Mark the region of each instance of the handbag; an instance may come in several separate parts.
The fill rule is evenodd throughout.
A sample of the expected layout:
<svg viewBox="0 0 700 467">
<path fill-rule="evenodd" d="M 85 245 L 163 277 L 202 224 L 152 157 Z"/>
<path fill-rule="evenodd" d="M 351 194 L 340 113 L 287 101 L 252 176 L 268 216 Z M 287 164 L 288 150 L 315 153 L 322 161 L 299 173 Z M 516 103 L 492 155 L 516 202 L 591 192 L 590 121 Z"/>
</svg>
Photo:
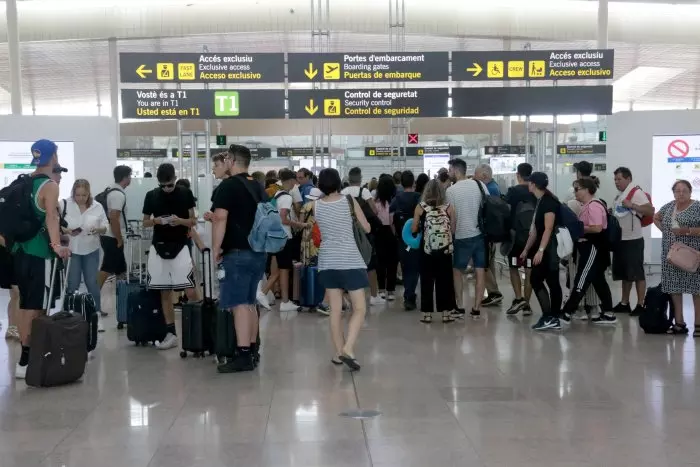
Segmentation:
<svg viewBox="0 0 700 467">
<path fill-rule="evenodd" d="M 687 272 L 694 273 L 700 269 L 700 252 L 680 242 L 672 244 L 667 255 L 667 259 L 669 263 Z"/>
<path fill-rule="evenodd" d="M 174 242 L 157 242 L 153 244 L 157 254 L 160 258 L 168 260 L 173 259 L 178 255 L 185 245 L 184 243 Z"/>
<path fill-rule="evenodd" d="M 361 225 L 360 225 L 355 213 L 353 199 L 350 195 L 346 195 L 349 205 L 352 221 L 353 235 L 359 251 L 366 265 L 369 265 L 372 257 L 372 246 L 368 237 Z"/>
</svg>

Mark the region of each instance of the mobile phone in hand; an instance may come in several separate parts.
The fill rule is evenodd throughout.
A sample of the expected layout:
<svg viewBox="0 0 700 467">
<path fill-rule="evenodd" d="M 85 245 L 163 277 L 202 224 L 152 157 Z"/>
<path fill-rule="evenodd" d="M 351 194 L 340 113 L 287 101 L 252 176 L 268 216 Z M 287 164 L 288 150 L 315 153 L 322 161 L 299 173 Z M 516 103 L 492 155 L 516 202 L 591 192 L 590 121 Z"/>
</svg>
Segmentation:
<svg viewBox="0 0 700 467">
<path fill-rule="evenodd" d="M 76 236 L 80 234 L 82 232 L 82 228 L 80 227 L 73 230 L 72 230 L 71 234 L 72 236 Z"/>
</svg>

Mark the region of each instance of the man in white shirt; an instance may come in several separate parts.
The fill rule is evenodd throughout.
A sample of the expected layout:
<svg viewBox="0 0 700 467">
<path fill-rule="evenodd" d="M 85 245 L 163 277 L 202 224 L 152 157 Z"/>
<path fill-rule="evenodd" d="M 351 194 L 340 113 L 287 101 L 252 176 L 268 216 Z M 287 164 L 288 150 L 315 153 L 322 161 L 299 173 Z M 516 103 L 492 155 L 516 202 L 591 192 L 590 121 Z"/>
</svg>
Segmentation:
<svg viewBox="0 0 700 467">
<path fill-rule="evenodd" d="M 372 200 L 372 195 L 369 189 L 361 187 L 362 181 L 362 175 L 360 167 L 355 167 L 350 170 L 348 174 L 348 180 L 350 185 L 342 190 L 341 194 L 345 196 L 349 195 L 355 198 L 361 198 L 368 202 L 371 208 L 376 211 L 374 204 L 368 201 Z"/>
<path fill-rule="evenodd" d="M 618 219 L 621 230 L 621 242 L 613 253 L 613 279 L 622 281 L 622 295 L 621 302 L 613 308 L 616 313 L 628 313 L 632 316 L 637 316 L 644 311 L 644 298 L 646 291 L 646 285 L 644 267 L 644 241 L 641 221 L 642 217 L 654 216 L 655 209 L 644 191 L 632 183 L 632 173 L 627 167 L 620 167 L 614 171 L 614 181 L 619 193 L 614 202 L 614 214 Z M 630 296 L 633 283 L 637 292 L 637 306 L 632 310 L 630 306 Z"/>
<path fill-rule="evenodd" d="M 124 190 L 131 184 L 132 169 L 128 166 L 122 165 L 115 167 L 113 172 L 115 183 L 106 189 L 107 216 L 109 221 L 109 227 L 106 234 L 100 237 L 101 246 L 104 254 L 101 268 L 98 277 L 98 284 L 101 289 L 107 278 L 113 275 L 122 276 L 128 272 L 124 252 L 124 238 L 126 230 L 126 195 Z"/>
<path fill-rule="evenodd" d="M 466 178 L 466 162 L 458 157 L 449 161 L 449 174 L 454 183 L 446 191 L 448 203 L 454 207 L 456 218 L 456 229 L 454 235 L 454 245 L 453 262 L 455 291 L 457 303 L 455 314 L 462 317 L 466 310 L 462 307 L 464 274 L 471 261 L 475 271 L 476 277 L 474 304 L 470 315 L 475 318 L 480 316 L 480 310 L 485 288 L 485 269 L 487 265 L 487 248 L 486 241 L 479 227 L 479 218 L 482 201 L 482 192 L 478 185 L 480 182 L 485 193 L 489 190 L 482 182 Z"/>
<path fill-rule="evenodd" d="M 266 295 L 275 285 L 279 279 L 282 302 L 279 307 L 281 312 L 293 312 L 299 308 L 290 299 L 289 294 L 291 273 L 295 256 L 299 256 L 299 251 L 294 251 L 300 248 L 297 242 L 292 241 L 293 236 L 292 228 L 299 229 L 305 228 L 306 224 L 299 222 L 293 214 L 293 197 L 291 193 L 296 184 L 296 174 L 288 169 L 282 169 L 279 173 L 280 182 L 283 188 L 275 194 L 273 200 L 279 212 L 283 226 L 288 238 L 284 248 L 274 255 L 277 263 L 277 269 L 273 270 L 265 286 L 262 290 L 262 294 Z"/>
</svg>

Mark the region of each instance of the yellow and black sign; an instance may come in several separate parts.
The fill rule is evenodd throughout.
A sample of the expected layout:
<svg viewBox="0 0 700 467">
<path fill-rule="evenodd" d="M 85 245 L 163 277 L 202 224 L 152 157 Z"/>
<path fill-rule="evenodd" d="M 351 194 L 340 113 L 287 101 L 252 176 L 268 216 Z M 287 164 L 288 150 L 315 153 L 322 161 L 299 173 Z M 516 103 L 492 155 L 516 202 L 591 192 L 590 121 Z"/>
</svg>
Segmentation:
<svg viewBox="0 0 700 467">
<path fill-rule="evenodd" d="M 447 81 L 449 77 L 449 58 L 447 52 L 427 52 L 423 53 L 409 52 L 380 52 L 376 53 L 288 53 L 288 76 L 289 82 L 371 82 L 424 81 Z"/>
<path fill-rule="evenodd" d="M 349 90 L 345 89 L 323 90 L 288 90 L 288 108 L 289 118 L 379 118 L 404 117 L 447 117 L 447 110 L 448 92 L 447 88 L 425 88 L 421 89 L 359 89 Z"/>
<path fill-rule="evenodd" d="M 120 53 L 120 78 L 123 83 L 186 82 L 215 83 L 281 83 L 285 82 L 284 69 L 284 53 L 278 53 L 200 53 Z"/>
<path fill-rule="evenodd" d="M 539 50 L 505 51 L 466 51 L 452 52 L 452 81 L 490 81 L 515 80 L 604 79 L 612 79 L 614 66 L 614 49 L 594 49 L 592 50 L 557 50 L 553 51 Z"/>
</svg>

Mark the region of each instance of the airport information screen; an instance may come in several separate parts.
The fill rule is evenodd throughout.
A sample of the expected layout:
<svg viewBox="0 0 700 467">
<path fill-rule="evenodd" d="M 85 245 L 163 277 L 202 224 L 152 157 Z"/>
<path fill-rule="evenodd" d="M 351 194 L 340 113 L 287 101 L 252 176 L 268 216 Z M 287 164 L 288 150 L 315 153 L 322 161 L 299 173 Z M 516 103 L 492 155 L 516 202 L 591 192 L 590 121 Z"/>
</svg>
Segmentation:
<svg viewBox="0 0 700 467">
<path fill-rule="evenodd" d="M 32 159 L 31 148 L 33 142 L 21 141 L 0 141 L 0 183 L 3 187 L 8 185 L 18 177 L 21 173 L 30 173 L 35 170 L 30 164 Z M 60 200 L 69 197 L 75 179 L 74 156 L 74 142 L 58 142 L 57 140 L 59 163 L 69 171 L 63 174 L 60 186 Z"/>
<path fill-rule="evenodd" d="M 672 186 L 676 180 L 683 179 L 691 183 L 693 190 L 700 190 L 700 135 L 659 135 L 653 137 L 652 187 L 651 192 L 653 203 L 657 210 L 667 203 L 673 200 Z M 652 226 L 652 238 L 661 238 L 661 233 L 656 227 Z"/>
</svg>

